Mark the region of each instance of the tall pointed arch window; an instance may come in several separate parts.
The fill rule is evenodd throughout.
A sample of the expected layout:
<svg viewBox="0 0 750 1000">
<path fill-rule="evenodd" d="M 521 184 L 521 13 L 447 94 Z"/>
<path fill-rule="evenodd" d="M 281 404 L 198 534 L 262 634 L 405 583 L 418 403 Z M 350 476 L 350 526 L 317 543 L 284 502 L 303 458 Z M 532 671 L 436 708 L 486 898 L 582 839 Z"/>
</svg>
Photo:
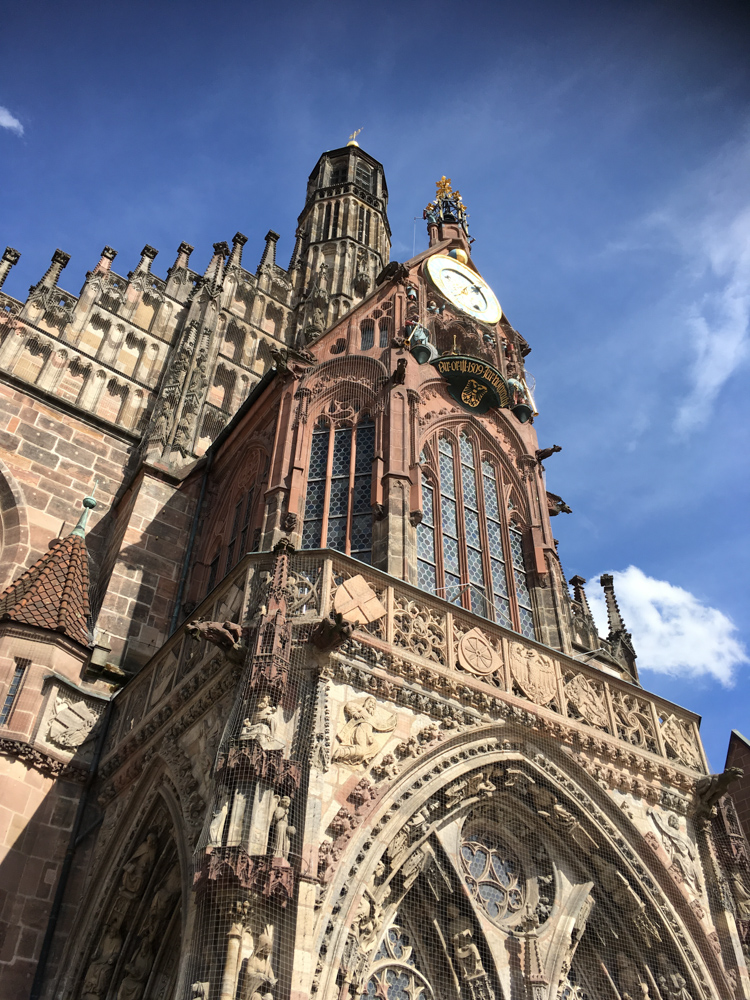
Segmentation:
<svg viewBox="0 0 750 1000">
<path fill-rule="evenodd" d="M 513 518 L 513 504 L 503 483 L 500 465 L 486 458 L 480 462 L 478 450 L 470 436 L 464 433 L 458 439 L 442 434 L 437 441 L 437 467 L 433 468 L 423 454 L 422 495 L 423 517 L 417 528 L 418 562 L 418 583 L 423 589 L 531 638 L 535 637 L 532 604 L 524 561 L 522 532 Z"/>
<path fill-rule="evenodd" d="M 375 427 L 370 415 L 364 415 L 354 426 L 333 428 L 324 420 L 313 430 L 301 547 L 306 548 L 330 547 L 367 563 L 371 563 L 372 534 L 371 481 L 375 439 Z"/>
</svg>

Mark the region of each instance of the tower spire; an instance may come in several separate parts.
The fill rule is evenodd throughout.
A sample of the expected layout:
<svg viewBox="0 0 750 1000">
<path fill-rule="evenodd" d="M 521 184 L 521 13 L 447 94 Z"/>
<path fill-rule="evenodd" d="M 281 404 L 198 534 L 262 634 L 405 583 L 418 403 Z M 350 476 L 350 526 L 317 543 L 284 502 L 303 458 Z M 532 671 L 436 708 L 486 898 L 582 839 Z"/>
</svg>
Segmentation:
<svg viewBox="0 0 750 1000">
<path fill-rule="evenodd" d="M 601 574 L 600 583 L 604 591 L 608 617 L 609 631 L 607 638 L 610 644 L 612 655 L 626 667 L 634 681 L 639 681 L 635 663 L 636 657 L 630 632 L 626 629 L 615 594 L 613 576 L 609 574 Z"/>
</svg>

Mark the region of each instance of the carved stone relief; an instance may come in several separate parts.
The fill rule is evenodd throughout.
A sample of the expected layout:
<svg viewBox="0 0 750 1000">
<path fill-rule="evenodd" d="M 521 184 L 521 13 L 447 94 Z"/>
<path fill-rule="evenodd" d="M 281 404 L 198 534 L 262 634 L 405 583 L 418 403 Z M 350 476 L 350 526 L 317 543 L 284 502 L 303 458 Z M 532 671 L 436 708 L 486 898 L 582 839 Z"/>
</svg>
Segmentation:
<svg viewBox="0 0 750 1000">
<path fill-rule="evenodd" d="M 396 715 L 379 706 L 375 698 L 370 696 L 362 700 L 354 699 L 349 700 L 344 707 L 344 713 L 347 720 L 337 736 L 339 745 L 332 754 L 332 761 L 357 766 L 367 762 L 377 755 L 383 747 L 387 739 L 387 734 L 395 730 L 397 719 Z"/>
<path fill-rule="evenodd" d="M 509 665 L 514 680 L 524 695 L 537 704 L 547 706 L 557 695 L 557 679 L 554 661 L 534 648 L 517 641 L 511 641 L 509 645 Z"/>
<path fill-rule="evenodd" d="M 483 676 L 495 673 L 502 665 L 501 658 L 482 631 L 478 628 L 473 628 L 460 638 L 457 647 L 457 657 L 459 665 L 469 672 L 479 676 Z"/>
<path fill-rule="evenodd" d="M 565 694 L 568 705 L 568 713 L 574 717 L 578 717 L 596 728 L 609 731 L 609 718 L 601 684 L 592 681 L 581 673 L 575 675 L 571 674 L 566 675 Z"/>
<path fill-rule="evenodd" d="M 337 588 L 334 598 L 334 611 L 340 613 L 345 621 L 353 623 L 362 623 L 369 624 L 380 619 L 385 616 L 386 610 L 374 591 L 361 574 L 344 581 Z"/>
<path fill-rule="evenodd" d="M 702 771 L 703 765 L 689 724 L 679 719 L 672 713 L 664 718 L 661 725 L 661 734 L 667 748 L 673 752 L 674 756 L 687 766 Z"/>
</svg>

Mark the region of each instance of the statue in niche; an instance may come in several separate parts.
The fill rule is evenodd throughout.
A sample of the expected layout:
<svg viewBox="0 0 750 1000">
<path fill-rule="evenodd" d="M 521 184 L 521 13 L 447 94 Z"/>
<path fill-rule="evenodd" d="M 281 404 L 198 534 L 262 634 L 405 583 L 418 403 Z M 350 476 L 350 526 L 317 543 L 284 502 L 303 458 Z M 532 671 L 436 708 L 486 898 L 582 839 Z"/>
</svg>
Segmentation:
<svg viewBox="0 0 750 1000">
<path fill-rule="evenodd" d="M 473 940 L 473 935 L 471 929 L 467 928 L 453 936 L 454 953 L 457 960 L 462 978 L 471 979 L 485 975 L 484 969 L 479 951 Z"/>
<path fill-rule="evenodd" d="M 449 918 L 448 931 L 454 950 L 454 954 L 462 979 L 472 979 L 486 974 L 483 965 L 477 946 L 473 941 L 473 933 L 468 920 L 461 915 L 457 907 L 453 905 L 449 905 L 446 910 Z"/>
<path fill-rule="evenodd" d="M 279 799 L 272 818 L 274 829 L 273 855 L 287 862 L 291 844 L 291 837 L 296 833 L 296 829 L 290 825 L 288 816 L 292 799 L 288 796 L 283 796 Z"/>
<path fill-rule="evenodd" d="M 385 737 L 374 735 L 390 733 L 396 728 L 397 717 L 379 706 L 374 696 L 368 696 L 363 701 L 351 700 L 346 703 L 344 711 L 348 720 L 337 737 L 341 745 L 333 752 L 332 761 L 355 765 L 366 763 L 379 753 L 385 741 Z"/>
<path fill-rule="evenodd" d="M 661 836 L 661 840 L 669 858 L 671 866 L 676 870 L 682 880 L 686 883 L 697 893 L 702 893 L 702 882 L 699 874 L 697 849 L 690 841 L 679 833 L 679 819 L 674 813 L 668 813 L 666 824 L 662 815 L 653 809 L 649 809 L 649 814 Z"/>
<path fill-rule="evenodd" d="M 275 986 L 276 980 L 270 962 L 270 955 L 272 948 L 271 938 L 266 934 L 261 934 L 253 955 L 248 959 L 244 969 L 244 975 L 241 993 L 241 1000 L 273 1000 L 269 988 Z"/>
<path fill-rule="evenodd" d="M 687 987 L 687 981 L 675 966 L 671 965 L 664 955 L 660 955 L 661 972 L 657 977 L 658 987 L 666 1000 L 692 1000 L 692 996 Z"/>
<path fill-rule="evenodd" d="M 140 894 L 155 862 L 158 848 L 158 840 L 155 832 L 151 831 L 135 851 L 124 867 L 121 882 L 121 887 L 135 896 Z"/>
<path fill-rule="evenodd" d="M 96 952 L 86 973 L 81 990 L 81 1000 L 100 1000 L 106 993 L 123 943 L 119 915 L 112 913 L 106 924 Z"/>
<path fill-rule="evenodd" d="M 225 797 L 220 807 L 215 810 L 209 827 L 209 831 L 208 846 L 218 846 L 221 844 L 223 832 L 228 812 L 229 804 L 229 798 Z"/>
<path fill-rule="evenodd" d="M 171 906 L 181 887 L 181 877 L 179 865 L 176 863 L 170 870 L 162 883 L 152 897 L 146 922 L 146 930 L 150 940 L 154 940 L 161 931 L 164 918 L 170 910 Z"/>
<path fill-rule="evenodd" d="M 623 1000 L 646 1000 L 650 997 L 649 987 L 638 970 L 636 965 L 624 952 L 620 951 L 617 954 L 617 962 L 618 978 L 622 993 Z"/>
<path fill-rule="evenodd" d="M 734 896 L 737 908 L 738 917 L 742 920 L 750 920 L 750 895 L 739 873 L 735 872 L 732 876 L 734 888 Z"/>
<path fill-rule="evenodd" d="M 285 744 L 275 738 L 277 706 L 273 704 L 270 696 L 266 693 L 259 700 L 251 716 L 244 719 L 240 735 L 240 740 L 256 740 L 264 750 L 282 750 Z"/>
<path fill-rule="evenodd" d="M 121 982 L 115 1000 L 141 1000 L 148 976 L 153 966 L 154 958 L 151 943 L 147 937 L 143 937 L 139 946 L 133 957 L 124 966 L 125 975 Z"/>
</svg>

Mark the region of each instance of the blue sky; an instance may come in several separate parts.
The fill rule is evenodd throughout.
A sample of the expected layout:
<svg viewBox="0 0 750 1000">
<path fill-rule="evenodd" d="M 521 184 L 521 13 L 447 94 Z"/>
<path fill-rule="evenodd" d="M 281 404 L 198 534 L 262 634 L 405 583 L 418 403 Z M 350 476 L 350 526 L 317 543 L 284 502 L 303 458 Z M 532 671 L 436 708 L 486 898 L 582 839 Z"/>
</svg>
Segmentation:
<svg viewBox="0 0 750 1000">
<path fill-rule="evenodd" d="M 0 242 L 24 254 L 6 283 L 6 291 L 23 298 L 58 246 L 73 255 L 61 285 L 76 293 L 105 243 L 119 251 L 115 269 L 126 274 L 146 242 L 161 250 L 153 270 L 164 275 L 182 239 L 195 245 L 194 267 L 206 267 L 213 242 L 246 232 L 245 265 L 253 269 L 262 251 L 264 232 L 281 232 L 280 263 L 290 252 L 306 177 L 322 150 L 342 145 L 358 126 L 362 146 L 385 164 L 396 260 L 411 257 L 415 218 L 443 173 L 453 178 L 471 212 L 474 259 L 533 350 L 527 362 L 536 379 L 540 443 L 564 450 L 547 461 L 548 487 L 568 501 L 574 513 L 554 520 L 566 575 L 619 572 L 621 602 L 638 651 L 644 686 L 704 714 L 703 733 L 712 767 L 721 769 L 731 727 L 749 733 L 747 593 L 750 588 L 748 514 L 748 317 L 750 316 L 750 13 L 745 3 L 528 1 L 284 4 L 126 3 L 9 4 L 3 14 L 4 73 L 0 84 Z M 416 251 L 427 245 L 422 219 L 416 223 Z"/>
</svg>

